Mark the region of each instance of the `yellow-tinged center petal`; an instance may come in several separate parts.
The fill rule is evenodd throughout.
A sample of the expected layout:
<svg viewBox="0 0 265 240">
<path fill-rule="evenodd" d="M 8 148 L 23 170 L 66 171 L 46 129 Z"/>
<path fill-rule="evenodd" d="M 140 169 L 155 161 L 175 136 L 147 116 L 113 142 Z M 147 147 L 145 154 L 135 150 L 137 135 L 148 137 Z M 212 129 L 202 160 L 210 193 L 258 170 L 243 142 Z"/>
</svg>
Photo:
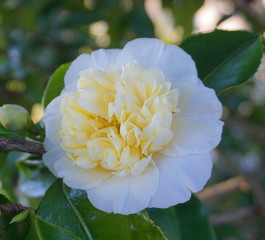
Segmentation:
<svg viewBox="0 0 265 240">
<path fill-rule="evenodd" d="M 75 165 L 81 168 L 86 169 L 94 168 L 99 166 L 112 173 L 120 177 L 130 174 L 137 175 L 141 173 L 151 161 L 153 153 L 162 150 L 169 142 L 173 138 L 173 133 L 170 129 L 172 120 L 172 114 L 178 111 L 177 107 L 178 99 L 178 89 L 171 89 L 171 84 L 162 72 L 154 68 L 145 68 L 133 63 L 124 65 L 121 71 L 110 70 L 108 73 L 98 69 L 89 69 L 81 72 L 77 85 L 78 91 L 64 97 L 61 105 L 62 121 L 62 128 L 60 134 L 62 138 L 62 145 Z"/>
</svg>

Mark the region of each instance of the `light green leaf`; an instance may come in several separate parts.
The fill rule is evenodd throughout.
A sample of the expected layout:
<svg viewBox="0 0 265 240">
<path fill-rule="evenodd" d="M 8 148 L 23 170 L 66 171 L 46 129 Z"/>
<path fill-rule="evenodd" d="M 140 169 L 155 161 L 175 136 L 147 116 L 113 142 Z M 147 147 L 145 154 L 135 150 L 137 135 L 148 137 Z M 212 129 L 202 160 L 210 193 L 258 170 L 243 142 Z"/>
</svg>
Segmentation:
<svg viewBox="0 0 265 240">
<path fill-rule="evenodd" d="M 206 86 L 214 89 L 218 93 L 230 87 L 239 85 L 249 80 L 257 70 L 262 58 L 262 36 L 252 33 L 240 31 L 228 32 L 230 31 L 215 31 L 208 34 L 201 34 L 192 36 L 183 42 L 180 46 L 182 48 L 192 56 L 196 64 L 199 76 Z"/>
<path fill-rule="evenodd" d="M 216 240 L 215 235 L 212 227 L 209 221 L 207 213 L 204 207 L 197 198 L 193 196 L 188 202 L 171 207 L 167 209 L 150 209 L 148 210 L 150 217 L 156 225 L 160 226 L 168 240 L 189 240 L 193 239 L 200 240 Z"/>
<path fill-rule="evenodd" d="M 43 95 L 42 102 L 43 107 L 46 108 L 46 107 L 55 97 L 59 96 L 61 92 L 64 87 L 64 78 L 65 74 L 69 67 L 71 63 L 67 63 L 62 65 L 52 74 L 52 75 L 50 78 Z"/>
<path fill-rule="evenodd" d="M 29 215 L 29 210 L 25 210 L 21 212 L 15 216 L 11 219 L 10 224 L 14 223 L 18 223 L 24 221 Z"/>
<path fill-rule="evenodd" d="M 43 220 L 61 228 L 70 233 L 74 236 L 83 240 L 89 239 L 106 240 L 149 240 L 161 240 L 165 239 L 160 229 L 154 225 L 152 221 L 149 218 L 146 212 L 142 212 L 130 215 L 110 214 L 103 212 L 93 207 L 87 198 L 85 191 L 72 189 L 69 188 L 64 185 L 61 180 L 57 180 L 53 184 L 47 191 L 37 210 L 36 215 Z M 47 237 L 46 239 L 51 239 Z"/>
</svg>

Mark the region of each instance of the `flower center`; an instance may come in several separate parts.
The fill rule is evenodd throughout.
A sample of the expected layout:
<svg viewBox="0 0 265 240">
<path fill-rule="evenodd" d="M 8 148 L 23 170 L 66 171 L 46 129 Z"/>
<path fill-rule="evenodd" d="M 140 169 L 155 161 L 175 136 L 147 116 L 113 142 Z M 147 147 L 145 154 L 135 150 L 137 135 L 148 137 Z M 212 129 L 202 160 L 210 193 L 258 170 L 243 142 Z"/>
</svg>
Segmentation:
<svg viewBox="0 0 265 240">
<path fill-rule="evenodd" d="M 130 63 L 123 66 L 122 71 L 110 70 L 108 73 L 98 69 L 90 69 L 80 72 L 80 78 L 77 85 L 78 90 L 64 97 L 61 105 L 62 121 L 62 128 L 60 134 L 62 138 L 62 146 L 66 151 L 74 164 L 81 168 L 87 169 L 94 168 L 99 166 L 116 175 L 122 177 L 129 174 L 136 175 L 141 173 L 152 160 L 152 155 L 161 150 L 169 143 L 173 136 L 173 132 L 171 130 L 172 114 L 177 112 L 178 93 L 178 89 L 171 89 L 171 84 L 162 72 L 154 68 L 144 68 L 135 63 Z"/>
</svg>

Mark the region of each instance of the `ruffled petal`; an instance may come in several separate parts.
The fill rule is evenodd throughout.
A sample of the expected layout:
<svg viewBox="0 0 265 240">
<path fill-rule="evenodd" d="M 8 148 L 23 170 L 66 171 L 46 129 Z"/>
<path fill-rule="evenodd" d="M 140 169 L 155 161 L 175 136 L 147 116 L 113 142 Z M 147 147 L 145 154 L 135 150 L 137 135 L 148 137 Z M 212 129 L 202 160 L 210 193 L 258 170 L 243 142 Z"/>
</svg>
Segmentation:
<svg viewBox="0 0 265 240">
<path fill-rule="evenodd" d="M 197 192 L 201 190 L 206 183 L 209 178 L 211 174 L 212 165 L 212 161 L 209 153 L 203 154 L 178 157 L 167 157 L 163 155 L 159 154 L 155 154 L 153 157 L 157 167 L 159 171 L 159 183 L 158 190 L 151 200 L 149 207 L 166 208 L 187 201 L 191 197 L 191 192 Z"/>
<path fill-rule="evenodd" d="M 155 193 L 157 191 L 159 175 L 158 171 L 154 164 L 150 164 L 141 175 L 133 176 L 129 175 L 125 177 L 121 177 L 113 176 L 94 188 L 87 190 L 88 197 L 92 204 L 97 208 L 109 213 L 111 212 L 124 214 L 126 215 L 136 213 L 146 208 L 149 204 L 151 198 Z"/>
<path fill-rule="evenodd" d="M 44 113 L 44 117 L 43 122 L 44 120 L 46 134 L 46 138 L 48 138 L 50 142 L 57 144 L 60 144 L 61 142 L 62 141 L 59 133 L 61 129 L 61 124 L 62 118 L 60 110 L 61 103 L 64 96 L 65 95 L 61 95 L 52 100 L 46 108 Z M 46 151 L 48 150 L 47 148 Z"/>
<path fill-rule="evenodd" d="M 69 92 L 76 91 L 77 89 L 77 82 L 80 77 L 79 73 L 84 70 L 91 68 L 95 68 L 107 71 L 113 66 L 115 65 L 116 59 L 121 50 L 117 49 L 101 49 L 94 51 L 91 55 L 89 54 L 82 54 L 74 60 L 66 73 L 64 81 L 65 81 L 65 92 Z"/>
<path fill-rule="evenodd" d="M 80 168 L 73 164 L 72 160 L 66 155 L 64 155 L 64 156 L 57 160 L 55 164 L 54 165 L 54 169 L 58 177 L 63 178 L 64 183 L 70 187 L 73 188 L 78 189 L 82 189 L 84 190 L 92 188 L 96 186 L 109 177 L 112 174 L 108 171 L 107 171 L 100 167 L 98 167 L 91 169 L 84 169 Z"/>
</svg>

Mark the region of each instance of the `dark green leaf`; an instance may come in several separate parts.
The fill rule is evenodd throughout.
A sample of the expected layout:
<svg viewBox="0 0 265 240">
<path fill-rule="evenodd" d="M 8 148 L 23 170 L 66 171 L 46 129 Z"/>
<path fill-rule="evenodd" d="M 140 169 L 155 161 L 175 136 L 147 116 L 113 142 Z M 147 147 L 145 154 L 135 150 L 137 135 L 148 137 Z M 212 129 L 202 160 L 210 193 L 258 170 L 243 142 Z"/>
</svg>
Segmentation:
<svg viewBox="0 0 265 240">
<path fill-rule="evenodd" d="M 223 225 L 215 226 L 215 230 L 217 238 L 220 239 L 236 239 L 245 240 L 249 239 L 244 232 L 240 231 L 237 227 L 231 224 L 227 224 Z"/>
<path fill-rule="evenodd" d="M 0 204 L 6 204 L 11 202 L 6 196 L 0 193 Z"/>
<path fill-rule="evenodd" d="M 42 102 L 44 108 L 56 97 L 60 94 L 64 86 L 64 76 L 69 67 L 71 63 L 67 63 L 62 65 L 52 74 L 52 75 L 50 78 L 43 95 Z"/>
<path fill-rule="evenodd" d="M 33 221 L 31 229 L 28 236 L 27 236 L 26 240 L 71 240 L 78 239 L 76 240 L 81 240 L 81 239 L 77 237 L 72 235 L 72 234 L 57 226 L 51 224 L 45 221 L 37 216 L 35 216 Z"/>
<path fill-rule="evenodd" d="M 26 133 L 24 132 L 15 131 L 11 131 L 7 129 L 0 124 L 0 136 L 7 137 L 18 137 L 22 138 L 26 137 Z"/>
<path fill-rule="evenodd" d="M 4 174 L 5 167 L 6 165 L 8 152 L 0 152 L 0 180 L 1 182 Z"/>
<path fill-rule="evenodd" d="M 47 191 L 37 211 L 38 216 L 45 221 L 64 229 L 66 231 L 81 239 L 114 240 L 135 240 L 133 239 L 142 240 L 159 240 L 165 239 L 159 228 L 155 226 L 149 218 L 146 212 L 139 212 L 141 213 L 126 216 L 117 214 L 109 214 L 94 208 L 88 200 L 85 191 L 71 189 L 62 184 L 62 180 L 57 180 Z"/>
<path fill-rule="evenodd" d="M 212 33 L 196 35 L 189 38 L 182 43 L 180 47 L 190 54 L 194 60 L 196 64 L 199 76 L 206 86 L 215 89 L 216 93 L 230 87 L 242 84 L 251 78 L 257 70 L 257 69 L 260 64 L 262 56 L 262 37 L 256 34 L 247 32 L 239 31 L 232 32 L 226 31 L 216 31 Z"/>
<path fill-rule="evenodd" d="M 216 239 L 211 225 L 209 221 L 208 216 L 204 207 L 197 198 L 193 196 L 190 201 L 186 202 L 187 203 L 177 205 L 173 207 L 166 209 L 150 209 L 148 210 L 150 217 L 156 225 L 160 226 L 166 237 L 170 240 L 189 240 L 193 239 L 200 240 L 214 240 Z"/>
</svg>

